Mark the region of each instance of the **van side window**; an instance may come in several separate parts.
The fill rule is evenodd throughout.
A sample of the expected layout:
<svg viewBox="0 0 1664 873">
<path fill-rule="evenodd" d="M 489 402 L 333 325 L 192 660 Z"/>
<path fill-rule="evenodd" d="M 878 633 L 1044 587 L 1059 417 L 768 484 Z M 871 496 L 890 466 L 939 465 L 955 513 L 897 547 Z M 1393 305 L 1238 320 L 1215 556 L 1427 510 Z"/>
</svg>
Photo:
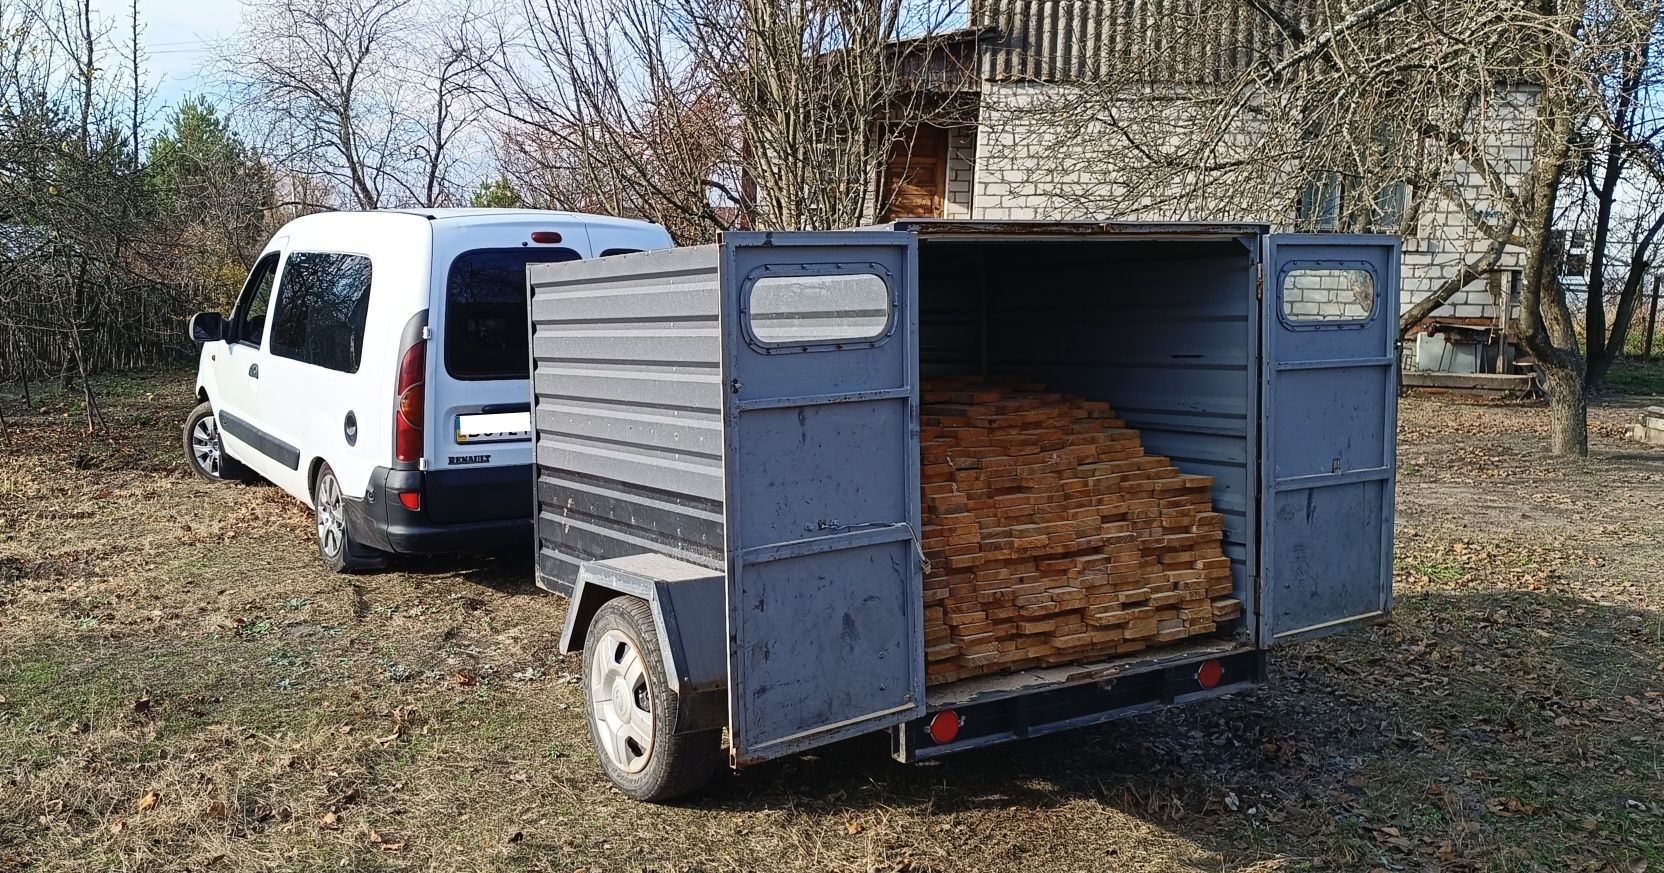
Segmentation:
<svg viewBox="0 0 1664 873">
<path fill-rule="evenodd" d="M 262 342 L 279 256 L 275 251 L 261 259 L 251 272 L 233 315 L 233 325 L 230 335 L 233 340 L 259 348 Z"/>
<path fill-rule="evenodd" d="M 294 252 L 288 256 L 278 294 L 271 346 L 272 354 L 344 372 L 356 372 L 360 364 L 372 281 L 371 259 L 359 255 L 313 252 Z"/>
<path fill-rule="evenodd" d="M 457 380 L 529 379 L 529 348 L 527 264 L 581 260 L 577 251 L 565 248 L 540 247 L 470 250 L 455 257 L 448 271 L 444 329 L 444 361 L 447 372 Z"/>
</svg>

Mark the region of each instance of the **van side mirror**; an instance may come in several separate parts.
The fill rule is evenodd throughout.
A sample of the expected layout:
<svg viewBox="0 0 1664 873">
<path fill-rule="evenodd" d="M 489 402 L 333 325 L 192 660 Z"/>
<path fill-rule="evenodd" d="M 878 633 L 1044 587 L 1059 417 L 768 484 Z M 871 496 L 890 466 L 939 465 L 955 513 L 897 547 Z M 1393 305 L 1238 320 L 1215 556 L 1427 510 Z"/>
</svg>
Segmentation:
<svg viewBox="0 0 1664 873">
<path fill-rule="evenodd" d="M 224 339 L 226 325 L 224 317 L 216 312 L 202 312 L 193 316 L 190 321 L 189 332 L 191 339 L 199 344 L 217 341 Z"/>
</svg>

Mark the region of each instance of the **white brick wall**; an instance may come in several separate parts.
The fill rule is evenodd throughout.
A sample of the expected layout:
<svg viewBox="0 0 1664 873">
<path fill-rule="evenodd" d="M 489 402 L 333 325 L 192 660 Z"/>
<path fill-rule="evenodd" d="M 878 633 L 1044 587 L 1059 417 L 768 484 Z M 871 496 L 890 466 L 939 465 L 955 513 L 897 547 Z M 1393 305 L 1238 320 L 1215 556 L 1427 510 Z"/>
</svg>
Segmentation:
<svg viewBox="0 0 1664 873">
<path fill-rule="evenodd" d="M 949 129 L 948 135 L 947 191 L 944 200 L 944 218 L 972 218 L 974 185 L 976 173 L 977 126 L 967 125 Z"/>
<path fill-rule="evenodd" d="M 1124 204 L 1118 214 L 1106 215 L 1098 204 L 1124 201 L 1125 183 L 1102 171 L 1103 161 L 1074 147 L 1060 147 L 1053 113 L 1035 109 L 1042 104 L 1056 108 L 1059 86 L 1027 82 L 984 82 L 981 113 L 974 150 L 975 172 L 969 215 L 986 219 L 1077 218 L 1265 221 L 1285 227 L 1293 217 L 1287 212 L 1294 192 L 1273 205 L 1252 179 L 1213 179 L 1181 208 L 1150 195 L 1143 203 Z M 1405 309 L 1426 297 L 1490 244 L 1459 205 L 1437 192 L 1426 192 L 1414 226 L 1404 228 L 1401 305 Z M 1484 129 L 1473 132 L 1493 166 L 1516 188 L 1529 167 L 1534 91 L 1523 87 L 1498 96 L 1485 114 Z M 1481 278 L 1434 314 L 1447 317 L 1496 318 L 1496 299 Z M 1129 101 L 1119 112 L 1122 124 L 1148 124 L 1158 140 L 1161 131 L 1183 131 L 1162 113 L 1184 110 L 1148 101 Z M 1477 170 L 1459 161 L 1452 165 L 1447 182 L 1466 192 L 1463 198 L 1494 218 L 1499 208 L 1483 195 L 1486 188 Z M 1523 268 L 1524 250 L 1510 247 L 1497 269 L 1514 272 Z M 1255 131 L 1248 124 L 1225 140 L 1227 156 L 1232 143 L 1253 143 Z M 1073 143 L 1092 140 L 1077 130 L 1065 139 Z"/>
</svg>

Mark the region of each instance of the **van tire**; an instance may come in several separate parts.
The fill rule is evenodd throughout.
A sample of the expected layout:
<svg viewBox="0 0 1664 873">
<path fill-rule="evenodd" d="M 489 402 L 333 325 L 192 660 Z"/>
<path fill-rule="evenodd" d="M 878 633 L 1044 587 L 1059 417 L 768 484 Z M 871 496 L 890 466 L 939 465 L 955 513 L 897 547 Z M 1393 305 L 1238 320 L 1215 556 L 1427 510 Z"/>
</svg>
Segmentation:
<svg viewBox="0 0 1664 873">
<path fill-rule="evenodd" d="M 322 560 L 333 571 L 339 573 L 353 573 L 384 569 L 388 560 L 386 554 L 362 544 L 352 533 L 350 513 L 346 512 L 346 498 L 337 477 L 328 463 L 323 463 L 314 478 L 312 492 L 315 516 L 316 540 Z"/>
<path fill-rule="evenodd" d="M 183 446 L 188 466 L 193 474 L 203 480 L 219 483 L 249 481 L 255 477 L 252 471 L 225 452 L 217 418 L 210 402 L 204 401 L 196 406 L 187 418 L 183 428 Z"/>
<path fill-rule="evenodd" d="M 583 653 L 585 711 L 593 745 L 607 778 L 625 795 L 637 801 L 660 802 L 689 794 L 704 786 L 722 765 L 721 730 L 675 734 L 680 702 L 667 680 L 652 609 L 642 598 L 621 595 L 603 604 L 591 618 Z M 646 750 L 638 741 L 646 728 Z"/>
</svg>

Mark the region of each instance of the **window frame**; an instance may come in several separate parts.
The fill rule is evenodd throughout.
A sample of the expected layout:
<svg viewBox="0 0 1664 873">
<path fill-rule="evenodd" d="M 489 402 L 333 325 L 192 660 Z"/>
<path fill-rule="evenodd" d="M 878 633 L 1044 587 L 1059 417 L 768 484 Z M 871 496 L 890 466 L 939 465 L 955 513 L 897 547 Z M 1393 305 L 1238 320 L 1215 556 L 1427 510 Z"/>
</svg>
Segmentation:
<svg viewBox="0 0 1664 873">
<path fill-rule="evenodd" d="M 890 340 L 897 327 L 897 314 L 900 308 L 894 276 L 884 265 L 872 262 L 847 262 L 834 264 L 776 264 L 759 267 L 745 277 L 740 294 L 741 307 L 738 314 L 741 328 L 747 343 L 763 354 L 803 353 L 875 348 Z M 765 341 L 754 332 L 752 321 L 752 303 L 758 283 L 765 279 L 780 279 L 798 277 L 830 278 L 837 276 L 871 276 L 879 279 L 885 288 L 886 322 L 883 329 L 870 337 L 811 341 Z"/>
<path fill-rule="evenodd" d="M 230 323 L 230 342 L 259 350 L 265 348 L 264 337 L 271 323 L 271 316 L 275 306 L 275 299 L 278 288 L 278 280 L 284 258 L 283 251 L 271 251 L 262 255 L 251 270 L 233 308 Z M 245 320 L 258 285 L 257 277 L 270 262 L 271 283 L 268 292 L 267 306 L 260 333 L 252 342 L 244 336 Z"/>
<path fill-rule="evenodd" d="M 365 298 L 374 293 L 374 260 L 369 254 L 361 252 L 313 249 L 295 249 L 284 253 L 281 268 L 282 278 L 288 278 L 291 259 L 298 255 L 321 255 L 363 259 L 369 266 L 369 280 L 365 293 Z M 267 349 L 272 356 L 325 370 L 352 375 L 362 369 L 364 355 L 363 342 L 368 333 L 369 318 L 367 301 L 363 333 L 358 337 L 359 355 L 350 370 L 333 367 L 295 355 L 280 352 L 273 343 L 269 343 Z M 277 326 L 276 315 L 283 304 L 282 281 L 274 282 L 273 303 L 268 319 L 270 326 L 269 331 L 275 340 Z M 309 310 L 307 325 L 310 334 L 311 322 Z"/>
<path fill-rule="evenodd" d="M 1363 261 L 1327 261 L 1297 260 L 1281 263 L 1277 276 L 1276 295 L 1273 303 L 1278 319 L 1285 328 L 1292 330 L 1361 329 L 1372 323 L 1380 312 L 1381 280 L 1373 264 Z M 1301 319 L 1292 317 L 1288 311 L 1286 297 L 1288 280 L 1292 273 L 1317 270 L 1328 271 L 1353 271 L 1367 274 L 1372 284 L 1370 308 L 1362 317 L 1353 319 Z"/>
</svg>

